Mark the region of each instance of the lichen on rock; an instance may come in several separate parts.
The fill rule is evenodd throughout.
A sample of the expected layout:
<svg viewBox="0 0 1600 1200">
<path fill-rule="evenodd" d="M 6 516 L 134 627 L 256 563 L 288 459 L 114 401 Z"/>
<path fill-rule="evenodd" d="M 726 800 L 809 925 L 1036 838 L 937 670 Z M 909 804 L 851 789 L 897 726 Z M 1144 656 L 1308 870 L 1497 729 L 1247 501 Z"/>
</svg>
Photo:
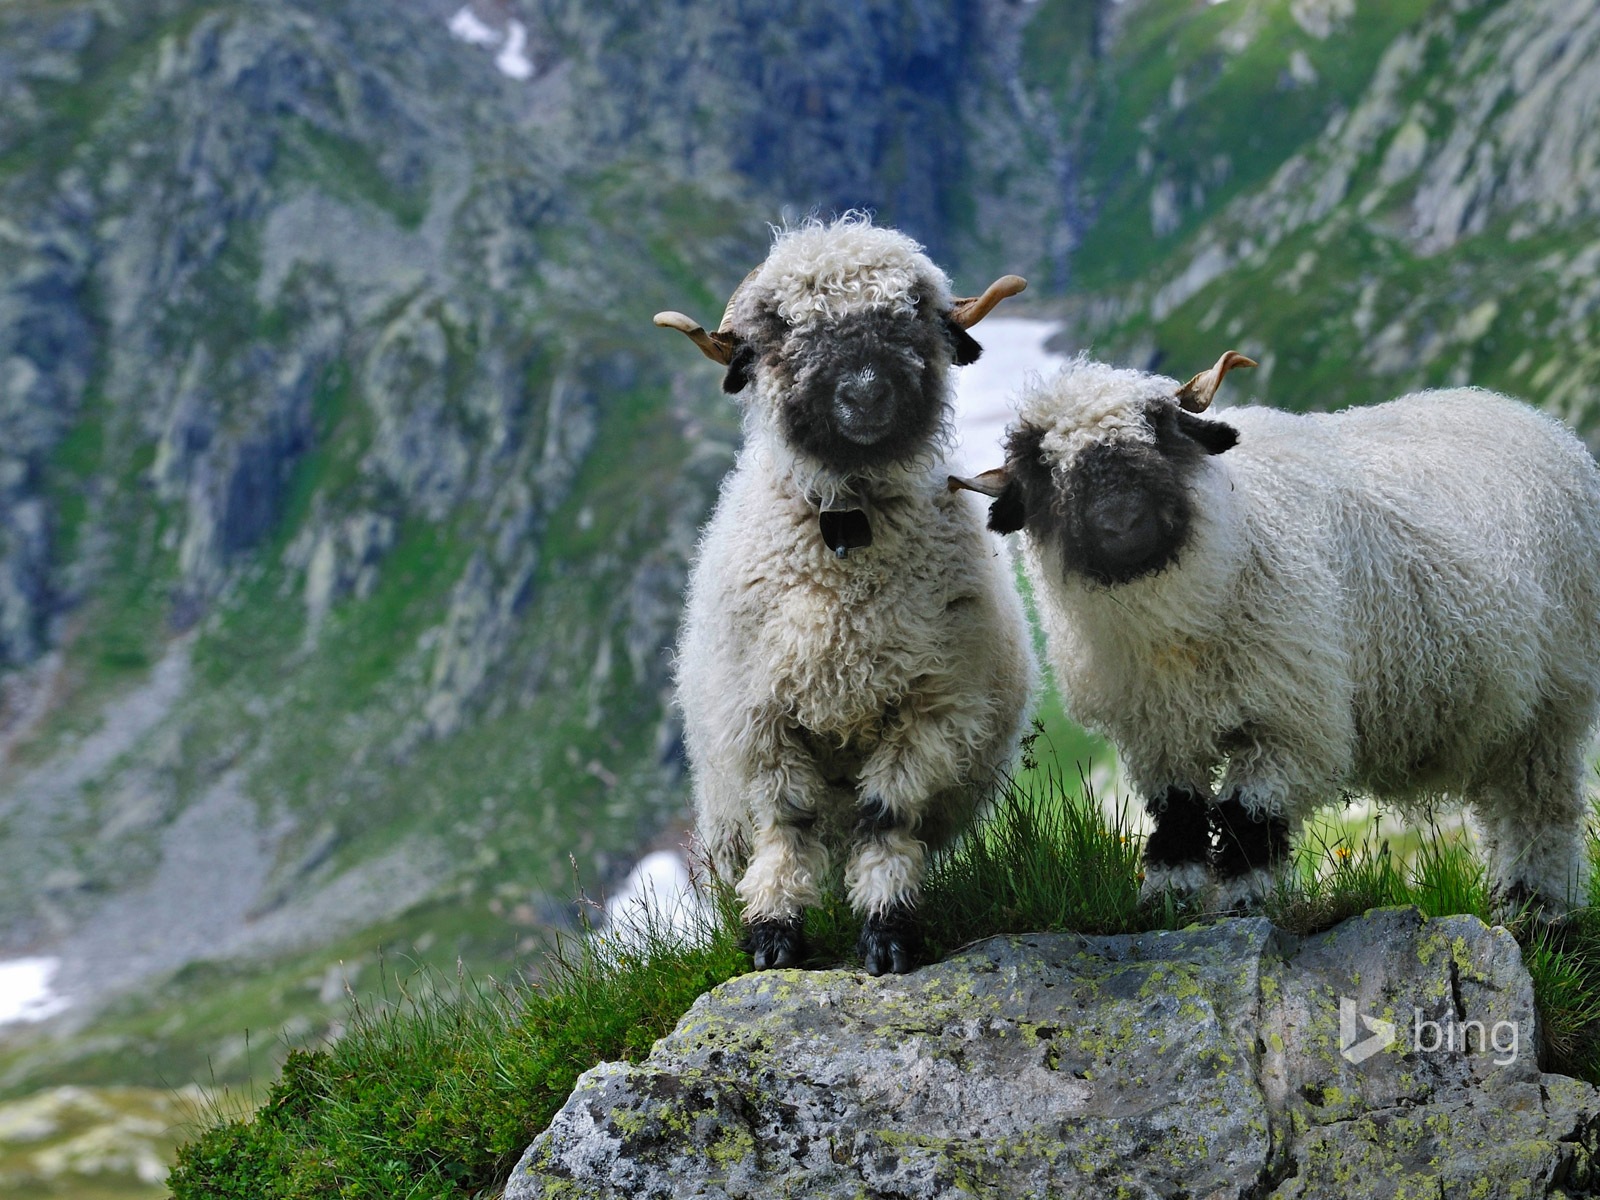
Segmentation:
<svg viewBox="0 0 1600 1200">
<path fill-rule="evenodd" d="M 557 1197 L 1107 1197 L 1364 1197 L 1589 1195 L 1600 1112 L 1600 1090 L 1539 1070 L 1534 995 L 1514 938 L 1469 916 L 1428 920 L 1412 909 L 1383 909 L 1304 939 L 1255 917 L 1167 932 L 1101 937 L 1055 934 L 992 938 L 908 976 L 876 981 L 853 971 L 768 972 L 740 977 L 705 995 L 640 1065 L 605 1063 L 589 1072 L 513 1173 L 505 1200 Z"/>
</svg>

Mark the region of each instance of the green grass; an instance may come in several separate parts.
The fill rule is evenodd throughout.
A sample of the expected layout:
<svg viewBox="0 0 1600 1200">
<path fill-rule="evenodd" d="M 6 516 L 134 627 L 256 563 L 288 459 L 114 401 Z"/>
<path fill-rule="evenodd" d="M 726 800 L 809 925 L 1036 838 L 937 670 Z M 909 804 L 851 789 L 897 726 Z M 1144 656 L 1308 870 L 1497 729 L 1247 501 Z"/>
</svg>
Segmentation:
<svg viewBox="0 0 1600 1200">
<path fill-rule="evenodd" d="M 428 197 L 425 181 L 408 187 L 390 179 L 367 146 L 355 139 L 320 127 L 299 116 L 286 122 L 287 132 L 276 167 L 280 179 L 305 181 L 326 193 L 355 204 L 370 206 L 389 213 L 403 229 L 416 229 L 427 215 Z"/>
<path fill-rule="evenodd" d="M 628 952 L 587 937 L 558 943 L 547 957 L 543 980 L 523 993 L 480 987 L 462 975 L 440 993 L 434 975 L 395 985 L 379 1002 L 356 1005 L 346 1037 L 328 1051 L 294 1051 L 255 1117 L 221 1123 L 181 1150 L 169 1184 L 176 1197 L 470 1196 L 493 1187 L 504 1179 L 525 1146 L 559 1109 L 578 1074 L 602 1059 L 640 1060 L 699 994 L 749 966 L 731 918 L 709 927 L 706 945 L 687 946 L 658 932 L 640 952 Z"/>
<path fill-rule="evenodd" d="M 724 894 L 717 913 L 689 940 L 652 928 L 638 950 L 590 935 L 560 940 L 547 953 L 540 981 L 522 988 L 476 985 L 465 974 L 446 980 L 436 971 L 389 983 L 379 998 L 355 1004 L 345 1037 L 324 1050 L 293 1050 L 261 1108 L 251 1118 L 222 1117 L 181 1149 L 170 1185 L 177 1200 L 230 1197 L 470 1197 L 499 1187 L 524 1146 L 549 1122 L 581 1073 L 602 1060 L 641 1060 L 700 993 L 749 968 L 734 904 Z M 1034 762 L 1031 738 L 1024 773 L 977 832 L 930 867 L 922 904 L 929 952 L 942 956 L 986 935 L 1056 929 L 1105 934 L 1179 928 L 1219 916 L 1187 903 L 1140 904 L 1138 867 L 1142 844 L 1129 819 L 1108 815 L 1087 785 L 1054 766 Z M 1542 1067 L 1600 1082 L 1600 914 L 1585 908 L 1554 924 L 1496 906 L 1483 866 L 1462 834 L 1434 830 L 1407 857 L 1371 835 L 1307 836 L 1296 851 L 1295 870 L 1265 904 L 1265 915 L 1293 933 L 1312 934 L 1375 906 L 1414 905 L 1429 917 L 1463 913 L 1506 922 L 1523 946 L 1540 1013 Z M 807 914 L 812 967 L 851 963 L 859 924 L 837 897 Z"/>
</svg>

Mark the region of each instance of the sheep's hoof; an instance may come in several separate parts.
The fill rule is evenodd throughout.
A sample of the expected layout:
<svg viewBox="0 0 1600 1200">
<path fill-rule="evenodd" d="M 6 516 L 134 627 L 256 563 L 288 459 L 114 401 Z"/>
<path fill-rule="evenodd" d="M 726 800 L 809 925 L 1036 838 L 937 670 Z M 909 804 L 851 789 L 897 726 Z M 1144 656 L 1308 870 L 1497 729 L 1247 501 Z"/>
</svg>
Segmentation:
<svg viewBox="0 0 1600 1200">
<path fill-rule="evenodd" d="M 879 915 L 871 915 L 865 921 L 857 946 L 868 975 L 876 977 L 886 973 L 904 974 L 916 968 L 921 947 L 920 931 L 911 910 L 905 906 L 896 906 Z"/>
<path fill-rule="evenodd" d="M 746 947 L 752 955 L 755 970 L 788 968 L 798 966 L 805 950 L 801 918 L 787 920 L 767 919 L 754 921 L 748 927 Z"/>
<path fill-rule="evenodd" d="M 1232 915 L 1248 915 L 1259 910 L 1264 900 L 1279 885 L 1275 871 L 1263 868 L 1256 868 L 1220 881 L 1210 899 L 1211 907 L 1217 914 Z"/>
<path fill-rule="evenodd" d="M 1153 905 L 1163 903 L 1168 895 L 1180 902 L 1196 898 L 1210 884 L 1210 871 L 1204 861 L 1179 864 L 1158 864 L 1146 860 L 1140 895 L 1140 904 Z"/>
<path fill-rule="evenodd" d="M 1510 924 L 1521 918 L 1549 928 L 1557 928 L 1565 924 L 1567 905 L 1551 899 L 1543 892 L 1524 882 L 1518 881 L 1495 889 L 1493 899 L 1497 914 L 1504 923 Z"/>
</svg>

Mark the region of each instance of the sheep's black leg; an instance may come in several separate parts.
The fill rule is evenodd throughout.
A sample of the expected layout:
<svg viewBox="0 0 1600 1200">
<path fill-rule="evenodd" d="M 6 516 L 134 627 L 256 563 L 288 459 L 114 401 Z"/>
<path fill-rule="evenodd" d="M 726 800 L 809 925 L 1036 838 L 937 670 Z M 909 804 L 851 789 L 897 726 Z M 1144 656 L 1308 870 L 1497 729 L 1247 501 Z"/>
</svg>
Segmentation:
<svg viewBox="0 0 1600 1200">
<path fill-rule="evenodd" d="M 1208 805 L 1202 797 L 1185 788 L 1174 786 L 1168 788 L 1162 800 L 1149 809 L 1156 826 L 1145 844 L 1145 859 L 1148 864 L 1167 867 L 1174 867 L 1207 861 L 1209 846 Z"/>
<path fill-rule="evenodd" d="M 745 945 L 752 955 L 755 970 L 776 969 L 798 966 L 805 951 L 802 919 L 798 917 L 791 919 L 760 919 L 748 924 Z"/>
<path fill-rule="evenodd" d="M 1144 852 L 1146 895 L 1156 895 L 1164 891 L 1193 892 L 1205 884 L 1210 847 L 1209 806 L 1204 797 L 1188 789 L 1174 785 L 1169 787 L 1160 799 L 1151 803 L 1149 808 L 1155 827 L 1145 843 Z"/>
<path fill-rule="evenodd" d="M 1252 814 L 1240 801 L 1236 793 L 1212 808 L 1212 823 L 1217 840 L 1213 868 L 1223 889 L 1223 894 L 1235 903 L 1247 902 L 1265 889 L 1272 873 L 1286 860 L 1289 852 L 1288 823 L 1280 816 Z"/>
<path fill-rule="evenodd" d="M 1521 881 L 1493 888 L 1491 892 L 1491 902 L 1495 904 L 1500 920 L 1506 924 L 1526 915 L 1557 938 L 1564 938 L 1571 926 L 1567 919 L 1567 907 L 1558 901 L 1553 901 L 1541 892 Z"/>
<path fill-rule="evenodd" d="M 921 934 L 912 906 L 901 903 L 880 914 L 869 915 L 864 923 L 857 947 L 867 972 L 874 977 L 890 972 L 901 974 L 915 969 L 921 949 Z"/>
</svg>

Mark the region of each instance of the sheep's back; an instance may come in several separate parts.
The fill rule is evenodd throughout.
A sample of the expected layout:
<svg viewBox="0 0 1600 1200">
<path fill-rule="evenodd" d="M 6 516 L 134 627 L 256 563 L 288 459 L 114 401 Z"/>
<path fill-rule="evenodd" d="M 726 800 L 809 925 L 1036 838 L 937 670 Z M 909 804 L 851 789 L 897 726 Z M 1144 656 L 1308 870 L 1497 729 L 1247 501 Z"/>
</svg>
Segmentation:
<svg viewBox="0 0 1600 1200">
<path fill-rule="evenodd" d="M 1323 526 L 1313 540 L 1340 584 L 1341 628 L 1351 677 L 1357 776 L 1376 791 L 1427 791 L 1460 786 L 1500 738 L 1516 735 L 1555 702 L 1592 709 L 1600 678 L 1600 474 L 1582 444 L 1556 420 L 1506 398 L 1477 388 L 1417 393 L 1386 404 L 1334 414 L 1295 417 L 1263 410 L 1236 410 L 1223 415 L 1242 430 L 1228 465 L 1245 492 L 1278 509 L 1263 526 Z"/>
</svg>

